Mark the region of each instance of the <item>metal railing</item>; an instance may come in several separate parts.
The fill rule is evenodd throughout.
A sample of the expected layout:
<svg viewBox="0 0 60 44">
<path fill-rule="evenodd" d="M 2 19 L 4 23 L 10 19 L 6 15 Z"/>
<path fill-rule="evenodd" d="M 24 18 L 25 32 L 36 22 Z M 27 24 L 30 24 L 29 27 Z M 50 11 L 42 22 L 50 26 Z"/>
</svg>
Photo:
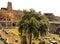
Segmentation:
<svg viewBox="0 0 60 44">
<path fill-rule="evenodd" d="M 49 23 L 51 23 L 60 24 L 60 21 L 49 21 Z"/>
<path fill-rule="evenodd" d="M 18 21 L 0 21 L 0 28 L 13 28 L 18 27 L 16 26 L 18 25 L 14 26 L 11 24 L 10 25 L 12 26 L 8 26 L 8 23 L 16 23 L 18 24 Z M 5 26 L 1 24 L 4 24 L 5 22 Z"/>
</svg>

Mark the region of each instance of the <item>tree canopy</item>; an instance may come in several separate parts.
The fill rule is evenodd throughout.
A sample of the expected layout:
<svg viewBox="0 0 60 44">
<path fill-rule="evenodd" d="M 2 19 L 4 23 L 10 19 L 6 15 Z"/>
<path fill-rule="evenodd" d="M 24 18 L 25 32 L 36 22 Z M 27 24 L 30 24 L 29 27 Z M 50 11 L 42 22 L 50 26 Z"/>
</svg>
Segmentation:
<svg viewBox="0 0 60 44">
<path fill-rule="evenodd" d="M 30 35 L 33 34 L 36 39 L 39 35 L 39 32 L 41 36 L 46 35 L 46 33 L 48 30 L 49 24 L 48 20 L 45 16 L 40 13 L 42 12 L 36 12 L 36 11 L 31 9 L 30 11 L 24 10 L 23 9 L 24 15 L 20 21 L 19 24 L 19 32 L 22 33 L 23 31 L 23 30 Z"/>
</svg>

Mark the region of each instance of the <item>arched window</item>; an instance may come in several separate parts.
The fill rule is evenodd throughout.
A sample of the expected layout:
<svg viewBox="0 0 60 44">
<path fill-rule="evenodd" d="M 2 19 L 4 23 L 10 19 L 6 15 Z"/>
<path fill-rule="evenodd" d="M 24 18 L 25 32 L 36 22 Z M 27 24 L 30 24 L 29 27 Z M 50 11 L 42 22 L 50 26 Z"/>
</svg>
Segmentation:
<svg viewBox="0 0 60 44">
<path fill-rule="evenodd" d="M 15 22 L 11 25 L 13 25 L 13 27 L 17 25 L 16 24 Z"/>
<path fill-rule="evenodd" d="M 56 31 L 57 35 L 58 33 L 59 35 L 60 29 L 59 27 Z"/>
</svg>

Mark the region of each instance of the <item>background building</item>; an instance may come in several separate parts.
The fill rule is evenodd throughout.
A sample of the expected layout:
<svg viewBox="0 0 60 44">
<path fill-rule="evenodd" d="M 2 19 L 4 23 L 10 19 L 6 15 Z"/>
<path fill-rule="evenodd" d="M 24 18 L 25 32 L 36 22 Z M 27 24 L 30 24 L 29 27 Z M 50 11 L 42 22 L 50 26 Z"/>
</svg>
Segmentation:
<svg viewBox="0 0 60 44">
<path fill-rule="evenodd" d="M 21 10 L 13 10 L 12 8 L 12 4 L 13 3 L 9 2 L 8 1 L 7 8 L 1 8 L 0 11 L 0 24 L 1 26 L 0 27 L 8 28 L 9 27 L 13 27 L 18 25 L 18 23 L 17 23 L 21 17 L 23 13 Z"/>
<path fill-rule="evenodd" d="M 55 17 L 53 13 L 44 13 L 44 14 L 49 20 L 50 25 L 49 30 L 49 32 L 54 33 L 54 32 L 58 32 L 59 34 L 60 30 L 60 17 L 56 16 Z"/>
</svg>

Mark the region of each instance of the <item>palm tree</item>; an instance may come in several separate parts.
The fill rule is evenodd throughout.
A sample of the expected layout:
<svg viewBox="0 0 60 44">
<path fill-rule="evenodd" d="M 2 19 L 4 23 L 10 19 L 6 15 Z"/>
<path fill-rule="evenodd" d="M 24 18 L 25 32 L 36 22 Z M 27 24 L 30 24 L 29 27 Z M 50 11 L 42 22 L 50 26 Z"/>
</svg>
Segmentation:
<svg viewBox="0 0 60 44">
<path fill-rule="evenodd" d="M 46 29 L 48 29 L 48 20 L 44 17 L 46 16 L 44 16 L 39 12 L 40 13 L 36 12 L 35 11 L 35 10 L 30 9 L 32 10 L 28 11 L 24 10 L 23 13 L 24 11 L 24 16 L 22 18 L 19 23 L 19 31 L 21 34 L 22 36 L 23 31 L 27 33 L 28 33 L 30 41 L 30 44 L 31 44 L 32 38 L 32 33 L 35 39 L 36 38 L 37 39 L 39 35 L 39 33 L 43 34 L 46 33 Z M 44 28 L 43 29 L 43 27 L 44 27 Z"/>
</svg>

